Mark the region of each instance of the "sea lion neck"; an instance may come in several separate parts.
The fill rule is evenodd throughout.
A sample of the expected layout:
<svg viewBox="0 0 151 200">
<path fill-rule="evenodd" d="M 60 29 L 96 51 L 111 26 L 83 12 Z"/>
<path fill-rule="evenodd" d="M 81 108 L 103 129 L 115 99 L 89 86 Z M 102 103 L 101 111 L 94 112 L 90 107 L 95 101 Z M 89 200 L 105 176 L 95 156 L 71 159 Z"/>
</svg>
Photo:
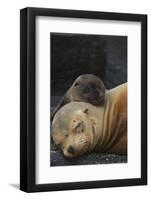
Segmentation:
<svg viewBox="0 0 151 200">
<path fill-rule="evenodd" d="M 108 142 L 108 138 L 109 138 L 111 133 L 110 128 L 110 124 L 111 122 L 110 117 L 110 113 L 111 111 L 113 98 L 114 92 L 113 90 L 107 90 L 105 96 L 105 98 L 104 105 L 98 108 L 99 109 L 98 124 L 97 122 L 98 126 L 98 133 L 99 133 L 95 143 L 95 148 L 94 146 L 95 151 L 102 151 L 102 153 L 105 149 L 104 148 L 107 142 Z M 106 133 L 108 133 L 108 137 L 107 135 Z"/>
<path fill-rule="evenodd" d="M 96 146 L 96 151 L 107 152 L 105 151 L 111 150 L 112 146 L 116 140 L 117 136 L 118 138 L 120 134 L 124 134 L 119 131 L 124 127 L 123 123 L 124 124 L 127 118 L 126 116 L 127 108 L 127 84 L 123 84 L 106 92 L 105 101 L 105 103 L 103 107 L 104 111 L 102 115 L 101 121 L 100 124 L 102 124 L 102 127 L 100 127 L 99 137 L 98 142 Z M 102 122 L 103 120 L 103 124 Z"/>
</svg>

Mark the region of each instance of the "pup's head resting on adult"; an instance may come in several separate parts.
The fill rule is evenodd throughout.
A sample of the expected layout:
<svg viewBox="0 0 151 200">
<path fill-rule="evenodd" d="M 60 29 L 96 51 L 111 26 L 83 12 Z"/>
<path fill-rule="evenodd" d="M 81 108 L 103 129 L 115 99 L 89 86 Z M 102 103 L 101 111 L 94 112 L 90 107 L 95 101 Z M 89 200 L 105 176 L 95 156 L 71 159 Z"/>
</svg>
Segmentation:
<svg viewBox="0 0 151 200">
<path fill-rule="evenodd" d="M 68 90 L 60 101 L 56 108 L 54 110 L 51 114 L 51 121 L 52 121 L 55 115 L 55 114 L 60 108 L 68 103 L 73 102 L 84 102 L 89 103 L 96 106 L 100 106 L 104 105 L 105 95 L 106 90 L 104 85 L 101 79 L 95 75 L 91 74 L 83 74 L 85 75 L 81 75 L 77 78 L 76 79 Z"/>
<path fill-rule="evenodd" d="M 80 75 L 74 82 L 71 87 L 69 92 L 70 92 L 71 97 L 70 98 L 71 101 L 76 101 L 87 102 L 97 106 L 97 105 L 101 105 L 104 103 L 105 91 L 105 87 L 101 79 L 95 75 L 91 74 L 83 74 L 85 75 Z"/>
</svg>

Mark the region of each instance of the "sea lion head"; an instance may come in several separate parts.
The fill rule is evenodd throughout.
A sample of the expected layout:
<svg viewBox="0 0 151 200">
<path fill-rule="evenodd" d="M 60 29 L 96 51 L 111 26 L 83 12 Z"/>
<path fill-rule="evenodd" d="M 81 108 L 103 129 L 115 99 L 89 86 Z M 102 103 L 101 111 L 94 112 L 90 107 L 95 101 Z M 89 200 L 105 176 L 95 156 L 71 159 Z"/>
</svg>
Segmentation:
<svg viewBox="0 0 151 200">
<path fill-rule="evenodd" d="M 92 150 L 94 135 L 94 128 L 88 116 L 89 109 L 86 109 L 88 108 L 82 106 L 82 108 L 79 106 L 82 104 L 86 104 L 88 103 L 78 102 L 74 102 L 67 104 L 60 109 L 56 114 L 53 120 L 52 125 L 52 137 L 55 144 L 60 148 L 63 153 L 64 156 L 68 158 L 74 158 L 91 151 Z"/>
<path fill-rule="evenodd" d="M 71 88 L 71 96 L 73 101 L 76 101 L 87 102 L 96 106 L 102 105 L 104 103 L 105 93 L 105 87 L 101 79 L 95 75 L 91 74 L 83 74 L 85 75 L 80 75 L 74 82 Z"/>
</svg>

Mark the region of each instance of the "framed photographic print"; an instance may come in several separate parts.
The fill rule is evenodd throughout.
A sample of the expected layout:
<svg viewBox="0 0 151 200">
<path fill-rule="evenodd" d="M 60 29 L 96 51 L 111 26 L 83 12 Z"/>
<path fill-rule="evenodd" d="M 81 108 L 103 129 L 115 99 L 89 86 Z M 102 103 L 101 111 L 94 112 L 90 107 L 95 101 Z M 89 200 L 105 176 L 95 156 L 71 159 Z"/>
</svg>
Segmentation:
<svg viewBox="0 0 151 200">
<path fill-rule="evenodd" d="M 21 10 L 20 15 L 20 128 L 20 189 L 27 192 L 32 192 L 62 190 L 127 186 L 147 184 L 147 16 L 142 14 L 133 14 L 70 10 L 39 8 L 26 8 Z"/>
</svg>

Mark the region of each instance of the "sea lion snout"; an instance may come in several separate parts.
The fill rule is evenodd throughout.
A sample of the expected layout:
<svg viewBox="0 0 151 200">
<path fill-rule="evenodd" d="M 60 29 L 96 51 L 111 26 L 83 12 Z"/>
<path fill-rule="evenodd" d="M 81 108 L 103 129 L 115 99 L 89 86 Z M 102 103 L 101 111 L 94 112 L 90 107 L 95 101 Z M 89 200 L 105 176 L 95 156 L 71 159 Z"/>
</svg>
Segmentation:
<svg viewBox="0 0 151 200">
<path fill-rule="evenodd" d="M 67 149 L 68 153 L 74 154 L 75 150 L 73 146 L 71 144 Z"/>
<path fill-rule="evenodd" d="M 94 75 L 90 74 L 86 74 L 78 77 L 75 81 L 72 87 L 71 88 L 72 99 L 76 100 L 74 101 L 79 101 L 86 102 L 90 103 L 94 105 L 102 105 L 104 103 L 105 91 L 105 87 L 103 83 L 100 78 Z"/>
<path fill-rule="evenodd" d="M 93 91 L 91 95 L 89 94 L 87 99 L 89 100 L 87 101 L 96 106 L 97 106 L 101 105 L 99 106 L 103 105 L 105 98 L 105 94 L 104 93 L 100 93 L 100 92 L 96 90 L 97 91 Z"/>
<path fill-rule="evenodd" d="M 97 87 L 92 85 L 93 84 L 89 84 L 85 86 L 84 85 L 83 89 L 82 89 L 84 94 L 87 95 L 92 98 L 96 99 L 100 98 L 100 91 L 97 90 Z"/>
<path fill-rule="evenodd" d="M 96 85 L 92 84 L 93 83 L 89 83 L 83 88 L 83 92 L 86 93 L 90 93 L 94 91 L 96 92 Z"/>
</svg>

